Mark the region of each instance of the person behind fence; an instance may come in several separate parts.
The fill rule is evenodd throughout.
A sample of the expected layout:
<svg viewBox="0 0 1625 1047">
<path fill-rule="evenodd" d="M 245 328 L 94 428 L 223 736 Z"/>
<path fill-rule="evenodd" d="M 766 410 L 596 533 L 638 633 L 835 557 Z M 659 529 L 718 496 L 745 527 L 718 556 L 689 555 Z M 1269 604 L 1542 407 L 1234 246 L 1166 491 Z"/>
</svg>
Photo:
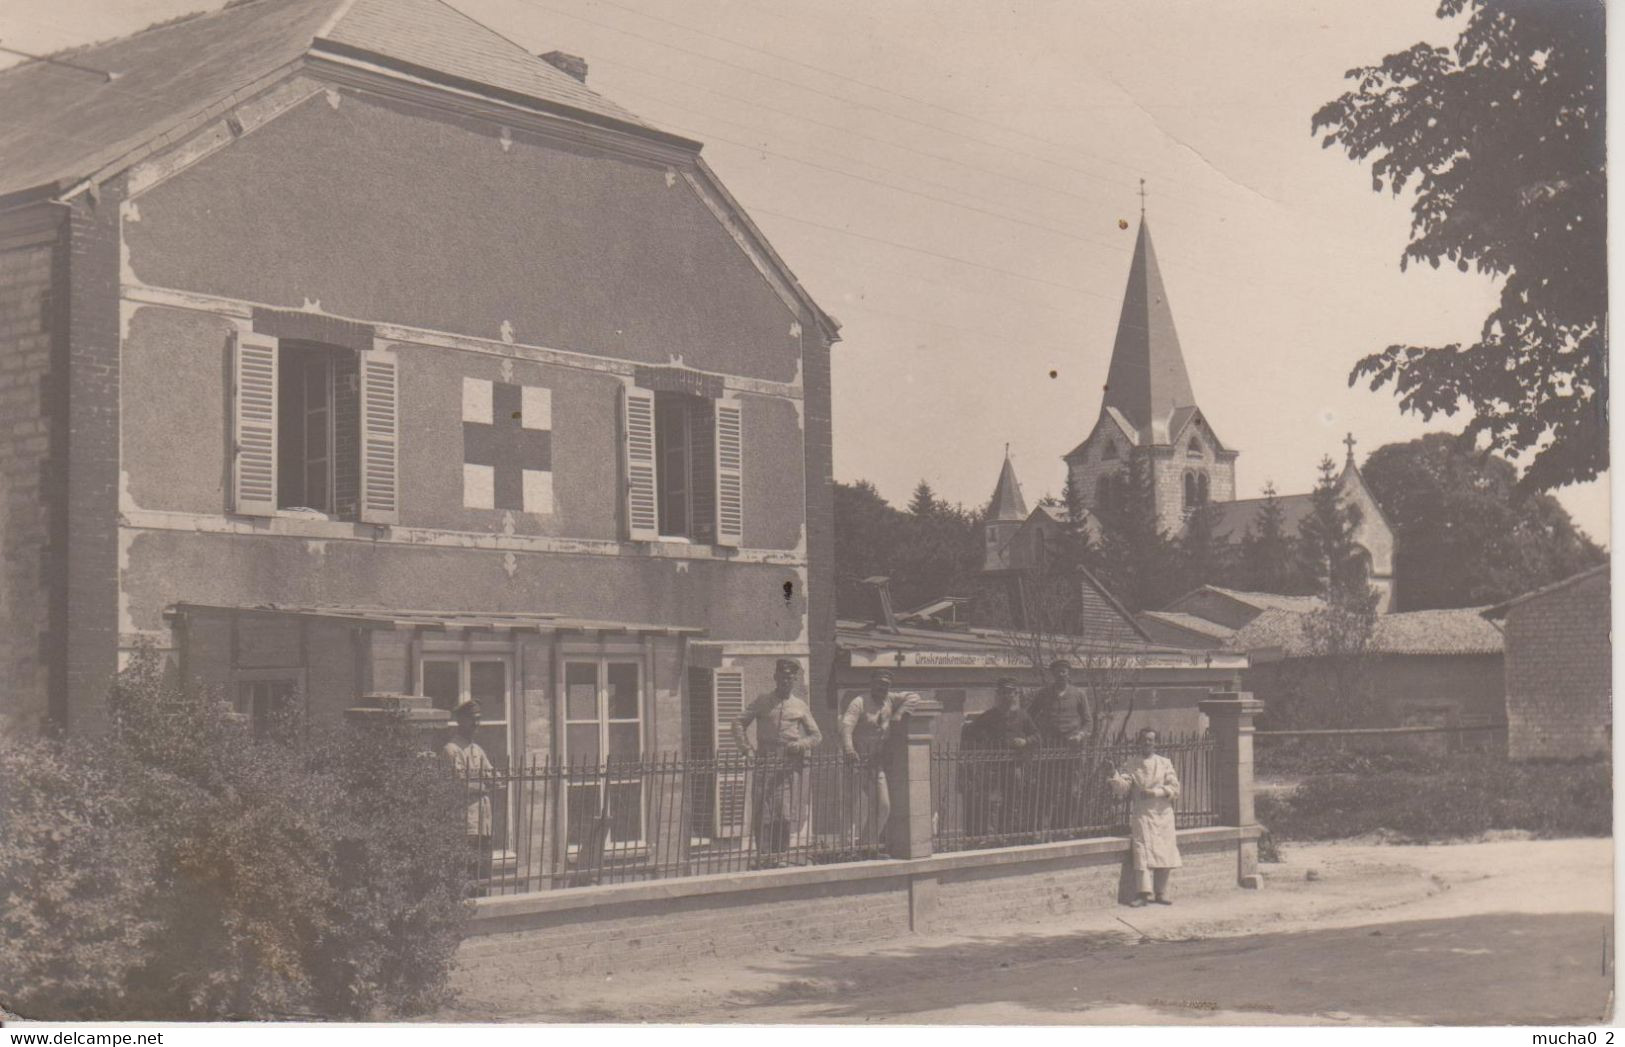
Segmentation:
<svg viewBox="0 0 1625 1047">
<path fill-rule="evenodd" d="M 733 723 L 733 733 L 741 753 L 764 758 L 753 783 L 754 798 L 753 833 L 759 854 L 781 856 L 799 836 L 806 821 L 808 803 L 806 757 L 822 742 L 822 734 L 807 703 L 793 693 L 801 670 L 797 661 L 781 658 L 776 662 L 774 690 L 755 699 Z M 752 747 L 746 732 L 754 723 L 757 743 Z M 772 858 L 762 864 L 778 864 Z"/>
<path fill-rule="evenodd" d="M 1023 708 L 1016 679 L 1004 676 L 997 681 L 993 706 L 976 716 L 962 731 L 961 749 L 974 753 L 1009 753 L 1009 757 L 972 758 L 961 763 L 959 777 L 964 803 L 966 832 L 973 837 L 1029 831 L 1032 827 L 1032 789 L 1035 784 L 1030 761 L 1021 757 L 1037 752 L 1040 742 L 1039 728 Z"/>
<path fill-rule="evenodd" d="M 1129 905 L 1142 907 L 1149 903 L 1172 905 L 1166 894 L 1171 871 L 1182 864 L 1178 848 L 1174 802 L 1180 794 L 1180 784 L 1171 760 L 1156 753 L 1157 731 L 1148 727 L 1138 733 L 1139 759 L 1119 768 L 1111 781 L 1113 792 L 1130 799 L 1130 827 L 1133 865 L 1137 876 L 1137 896 Z"/>
<path fill-rule="evenodd" d="M 847 705 L 840 720 L 840 735 L 843 754 L 850 761 L 863 761 L 846 780 L 853 782 L 851 811 L 853 842 L 860 847 L 882 844 L 891 806 L 887 779 L 882 761 L 884 745 L 892 724 L 908 714 L 919 701 L 919 696 L 910 692 L 894 694 L 889 690 L 894 676 L 889 670 L 879 670 L 873 675 L 869 692 L 854 696 Z"/>
<path fill-rule="evenodd" d="M 1069 750 L 1080 753 L 1088 746 L 1094 724 L 1094 713 L 1089 695 L 1084 689 L 1071 685 L 1072 665 L 1062 657 L 1051 662 L 1048 681 L 1031 702 L 1030 713 L 1040 732 L 1042 746 L 1047 750 Z M 1082 813 L 1080 801 L 1081 771 L 1079 759 L 1048 757 L 1040 775 L 1041 828 L 1056 829 L 1074 828 Z"/>
<path fill-rule="evenodd" d="M 469 872 L 477 894 L 484 894 L 492 874 L 493 817 L 491 797 L 495 767 L 474 737 L 481 715 L 479 702 L 465 698 L 452 712 L 455 734 L 441 751 L 457 778 L 464 783 L 466 794 L 465 835 L 469 851 Z"/>
</svg>

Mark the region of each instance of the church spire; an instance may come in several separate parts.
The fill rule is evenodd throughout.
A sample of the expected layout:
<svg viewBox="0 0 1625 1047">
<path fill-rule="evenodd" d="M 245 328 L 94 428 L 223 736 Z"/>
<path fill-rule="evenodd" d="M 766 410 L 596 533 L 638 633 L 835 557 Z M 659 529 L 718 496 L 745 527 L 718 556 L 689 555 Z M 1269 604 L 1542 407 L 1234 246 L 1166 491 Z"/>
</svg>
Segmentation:
<svg viewBox="0 0 1625 1047">
<path fill-rule="evenodd" d="M 1138 431 L 1146 443 L 1166 443 L 1172 436 L 1166 431 L 1169 418 L 1176 408 L 1194 406 L 1195 401 L 1145 218 L 1142 214 L 1107 379 L 1104 406 L 1117 409 Z"/>
<path fill-rule="evenodd" d="M 1009 457 L 1007 444 L 1006 456 L 998 479 L 989 510 L 988 519 L 994 521 L 1024 521 L 1029 514 Z"/>
</svg>

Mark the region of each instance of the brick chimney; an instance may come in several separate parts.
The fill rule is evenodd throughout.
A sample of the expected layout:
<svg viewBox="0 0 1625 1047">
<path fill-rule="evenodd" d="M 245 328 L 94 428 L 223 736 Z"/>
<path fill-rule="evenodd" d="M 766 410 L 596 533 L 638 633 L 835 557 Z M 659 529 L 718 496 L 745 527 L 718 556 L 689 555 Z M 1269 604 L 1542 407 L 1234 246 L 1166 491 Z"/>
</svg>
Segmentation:
<svg viewBox="0 0 1625 1047">
<path fill-rule="evenodd" d="M 587 81 L 588 63 L 581 57 L 563 52 L 556 50 L 538 56 L 542 59 L 583 84 Z"/>
</svg>

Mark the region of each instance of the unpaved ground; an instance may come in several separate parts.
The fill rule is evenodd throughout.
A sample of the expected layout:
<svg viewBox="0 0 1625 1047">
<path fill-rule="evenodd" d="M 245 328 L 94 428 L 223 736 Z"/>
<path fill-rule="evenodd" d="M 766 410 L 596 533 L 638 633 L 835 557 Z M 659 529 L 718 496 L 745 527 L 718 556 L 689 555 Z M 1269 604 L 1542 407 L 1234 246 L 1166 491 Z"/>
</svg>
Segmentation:
<svg viewBox="0 0 1625 1047">
<path fill-rule="evenodd" d="M 1612 985 L 1612 841 L 1590 840 L 1513 841 L 1420 847 L 1340 844 L 1292 847 L 1284 863 L 1266 866 L 1267 889 L 1184 901 L 1169 908 L 1123 909 L 1081 916 L 1064 926 L 994 927 L 805 953 L 780 953 L 667 970 L 579 980 L 530 982 L 521 971 L 464 985 L 464 999 L 447 1019 L 701 1023 L 1273 1024 L 1340 1023 L 1508 1024 L 1600 1022 L 1609 1011 Z"/>
</svg>

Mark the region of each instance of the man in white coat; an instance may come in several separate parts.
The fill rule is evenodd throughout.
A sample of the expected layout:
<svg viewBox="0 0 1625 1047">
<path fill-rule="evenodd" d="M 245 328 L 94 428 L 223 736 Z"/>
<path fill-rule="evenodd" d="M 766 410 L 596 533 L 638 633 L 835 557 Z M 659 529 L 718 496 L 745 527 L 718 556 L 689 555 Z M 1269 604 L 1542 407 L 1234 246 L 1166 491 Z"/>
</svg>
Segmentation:
<svg viewBox="0 0 1625 1047">
<path fill-rule="evenodd" d="M 1137 877 L 1138 894 L 1130 906 L 1142 907 L 1150 903 L 1170 905 L 1167 888 L 1171 870 L 1182 865 L 1177 845 L 1174 800 L 1179 796 L 1180 782 L 1170 760 L 1156 753 L 1157 735 L 1154 729 L 1144 728 L 1137 734 L 1141 758 L 1119 769 L 1112 781 L 1116 793 L 1129 796 L 1132 858 Z"/>
</svg>

